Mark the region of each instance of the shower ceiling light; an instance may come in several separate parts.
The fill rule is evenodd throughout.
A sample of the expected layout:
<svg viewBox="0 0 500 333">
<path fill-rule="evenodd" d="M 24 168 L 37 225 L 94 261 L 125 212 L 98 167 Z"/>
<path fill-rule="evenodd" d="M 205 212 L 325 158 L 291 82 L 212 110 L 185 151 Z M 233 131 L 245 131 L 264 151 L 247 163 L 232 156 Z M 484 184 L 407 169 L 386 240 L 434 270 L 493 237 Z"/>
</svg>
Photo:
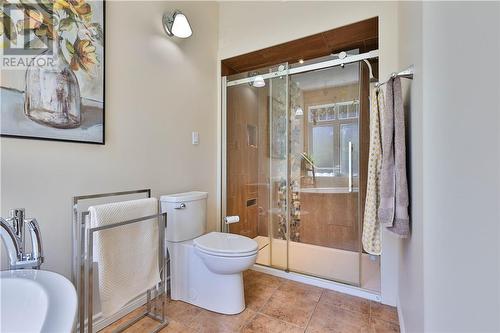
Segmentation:
<svg viewBox="0 0 500 333">
<path fill-rule="evenodd" d="M 177 10 L 170 14 L 164 14 L 162 19 L 164 29 L 168 36 L 175 36 L 181 38 L 187 38 L 192 35 L 192 31 L 191 27 L 187 18 L 183 13 Z"/>
<path fill-rule="evenodd" d="M 295 112 L 295 116 L 298 117 L 302 117 L 304 113 L 303 114 L 303 109 L 299 106 L 297 106 Z"/>
<path fill-rule="evenodd" d="M 262 75 L 257 75 L 254 80 L 252 84 L 253 87 L 258 87 L 258 88 L 266 86 L 265 85 L 265 81 Z"/>
</svg>

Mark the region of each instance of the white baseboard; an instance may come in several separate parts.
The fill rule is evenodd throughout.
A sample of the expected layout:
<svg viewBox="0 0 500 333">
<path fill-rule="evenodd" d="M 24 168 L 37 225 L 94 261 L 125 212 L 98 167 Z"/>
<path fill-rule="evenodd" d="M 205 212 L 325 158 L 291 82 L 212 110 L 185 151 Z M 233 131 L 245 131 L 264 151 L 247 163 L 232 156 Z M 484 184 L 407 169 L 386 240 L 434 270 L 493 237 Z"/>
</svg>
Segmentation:
<svg viewBox="0 0 500 333">
<path fill-rule="evenodd" d="M 399 322 L 400 329 L 400 333 L 405 333 L 405 326 L 403 312 L 402 312 L 400 300 L 398 294 L 397 301 L 397 310 Z"/>
<path fill-rule="evenodd" d="M 327 289 L 336 291 L 354 296 L 360 297 L 378 302 L 380 302 L 381 298 L 379 294 L 360 288 L 328 280 L 310 276 L 303 275 L 298 273 L 291 272 L 287 272 L 277 269 L 265 266 L 254 264 L 251 269 L 257 271 L 265 273 L 290 280 L 307 284 Z"/>
</svg>

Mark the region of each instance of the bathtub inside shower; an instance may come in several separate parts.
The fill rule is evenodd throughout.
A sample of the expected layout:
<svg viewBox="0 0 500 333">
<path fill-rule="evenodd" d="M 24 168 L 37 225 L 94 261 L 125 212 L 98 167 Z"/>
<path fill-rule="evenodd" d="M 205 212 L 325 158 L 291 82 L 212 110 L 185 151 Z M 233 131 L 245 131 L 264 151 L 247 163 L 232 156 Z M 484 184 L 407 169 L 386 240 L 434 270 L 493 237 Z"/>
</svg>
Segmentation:
<svg viewBox="0 0 500 333">
<path fill-rule="evenodd" d="M 360 286 L 364 289 L 371 290 L 376 292 L 380 292 L 380 257 L 371 255 L 364 253 L 361 256 L 360 264 L 353 267 L 352 261 L 359 259 L 359 253 L 350 251 L 290 241 L 289 244 L 289 255 L 288 269 L 291 271 L 326 279 L 341 282 L 352 285 L 358 285 L 359 277 L 361 275 L 361 281 Z M 253 239 L 259 243 L 259 250 L 256 264 L 283 269 L 286 265 L 286 256 L 287 241 L 280 239 L 273 239 L 271 244 L 271 238 L 264 236 L 258 236 Z M 359 274 L 361 269 L 364 274 Z"/>
</svg>

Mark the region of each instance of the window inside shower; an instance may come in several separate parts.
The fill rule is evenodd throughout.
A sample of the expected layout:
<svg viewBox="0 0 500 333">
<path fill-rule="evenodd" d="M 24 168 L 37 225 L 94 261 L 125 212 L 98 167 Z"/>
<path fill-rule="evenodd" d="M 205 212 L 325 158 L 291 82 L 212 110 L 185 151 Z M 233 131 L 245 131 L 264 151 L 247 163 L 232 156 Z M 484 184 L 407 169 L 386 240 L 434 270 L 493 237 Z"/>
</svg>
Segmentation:
<svg viewBox="0 0 500 333">
<path fill-rule="evenodd" d="M 362 253 L 361 228 L 368 147 L 367 132 L 369 120 L 368 79 L 364 63 L 355 62 L 339 66 L 301 71 L 298 64 L 289 67 L 286 63 L 225 78 L 224 104 L 225 162 L 223 206 L 226 216 L 239 215 L 241 222 L 227 225 L 227 231 L 255 239 L 259 244 L 258 264 L 357 286 L 376 291 L 380 289 L 379 258 Z M 307 62 L 301 66 L 324 61 L 321 59 Z"/>
</svg>

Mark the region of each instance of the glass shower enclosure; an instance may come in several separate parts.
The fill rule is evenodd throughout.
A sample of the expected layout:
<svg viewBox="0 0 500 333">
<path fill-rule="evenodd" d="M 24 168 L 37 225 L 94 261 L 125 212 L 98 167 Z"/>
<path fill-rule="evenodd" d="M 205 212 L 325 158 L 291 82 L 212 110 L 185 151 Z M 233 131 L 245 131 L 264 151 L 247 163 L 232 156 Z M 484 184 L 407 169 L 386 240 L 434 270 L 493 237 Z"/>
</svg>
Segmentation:
<svg viewBox="0 0 500 333">
<path fill-rule="evenodd" d="M 259 245 L 258 264 L 362 287 L 361 273 L 363 260 L 361 241 L 360 171 L 364 168 L 360 164 L 360 137 L 361 121 L 367 122 L 361 111 L 368 106 L 368 98 L 362 100 L 364 82 L 360 63 L 356 62 L 343 65 L 302 71 L 298 66 L 279 65 L 223 78 L 223 164 L 222 209 L 224 216 L 238 215 L 241 222 L 222 226 L 223 230 L 255 239 Z"/>
</svg>

